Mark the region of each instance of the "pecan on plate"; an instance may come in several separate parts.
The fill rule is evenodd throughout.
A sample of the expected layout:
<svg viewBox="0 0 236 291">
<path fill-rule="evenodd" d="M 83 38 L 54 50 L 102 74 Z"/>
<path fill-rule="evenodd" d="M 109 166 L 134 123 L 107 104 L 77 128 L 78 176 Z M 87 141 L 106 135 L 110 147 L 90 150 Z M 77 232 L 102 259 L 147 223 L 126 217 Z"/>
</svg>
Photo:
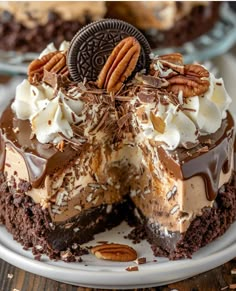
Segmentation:
<svg viewBox="0 0 236 291">
<path fill-rule="evenodd" d="M 191 64 L 189 65 L 185 65 L 184 68 L 184 75 L 180 74 L 169 79 L 168 78 L 169 85 L 167 88 L 168 91 L 178 95 L 181 90 L 183 93 L 183 97 L 188 98 L 188 97 L 199 96 L 203 95 L 204 93 L 208 91 L 210 84 L 208 79 L 209 75 L 209 73 L 205 68 L 200 65 L 195 64 Z"/>
<path fill-rule="evenodd" d="M 96 246 L 91 249 L 91 253 L 95 255 L 98 259 L 102 259 L 107 260 L 124 262 L 133 261 L 137 259 L 137 254 L 135 250 L 131 247 L 127 245 L 121 244 L 109 243 L 111 244 L 104 244 Z"/>
<path fill-rule="evenodd" d="M 62 75 L 67 76 L 69 72 L 66 63 L 66 55 L 64 52 L 56 51 L 57 52 L 53 52 L 49 53 L 41 58 L 42 59 L 37 59 L 31 62 L 28 68 L 28 79 L 31 84 L 34 84 L 39 82 L 43 80 L 44 71 L 47 71 L 53 73 Z"/>
<path fill-rule="evenodd" d="M 127 37 L 120 42 L 113 50 L 106 62 L 98 77 L 97 84 L 99 88 L 104 88 L 109 92 L 116 93 L 122 86 L 124 81 L 131 75 L 135 68 L 140 55 L 141 47 L 138 41 L 133 37 Z"/>
</svg>

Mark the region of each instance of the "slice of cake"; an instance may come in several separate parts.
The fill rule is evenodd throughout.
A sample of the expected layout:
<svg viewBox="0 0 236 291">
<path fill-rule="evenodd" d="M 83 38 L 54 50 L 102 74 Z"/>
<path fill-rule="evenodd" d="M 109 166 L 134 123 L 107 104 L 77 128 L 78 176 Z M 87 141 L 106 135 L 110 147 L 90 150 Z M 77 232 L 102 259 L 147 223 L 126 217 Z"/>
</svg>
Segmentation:
<svg viewBox="0 0 236 291">
<path fill-rule="evenodd" d="M 1 116 L 0 157 L 1 178 L 0 199 L 0 219 L 14 238 L 26 248 L 32 247 L 34 254 L 46 253 L 50 258 L 71 261 L 84 252 L 79 245 L 92 239 L 94 234 L 117 225 L 125 219 L 135 218 L 145 229 L 155 255 L 163 255 L 172 259 L 190 257 L 197 250 L 225 232 L 236 218 L 236 196 L 234 162 L 234 122 L 228 108 L 231 100 L 226 92 L 222 79 L 217 79 L 202 66 L 198 64 L 184 65 L 181 54 L 174 54 L 149 58 L 149 48 L 141 34 L 133 27 L 121 21 L 104 20 L 90 25 L 80 31 L 72 41 L 68 51 L 48 51 L 29 65 L 28 79 L 17 86 L 15 98 Z"/>
<path fill-rule="evenodd" d="M 221 1 L 144 1 L 107 1 L 107 16 L 113 18 L 117 18 L 128 22 L 134 25 L 142 31 L 149 42 L 152 48 L 179 46 L 200 36 L 212 29 L 219 18 L 220 7 Z"/>
</svg>

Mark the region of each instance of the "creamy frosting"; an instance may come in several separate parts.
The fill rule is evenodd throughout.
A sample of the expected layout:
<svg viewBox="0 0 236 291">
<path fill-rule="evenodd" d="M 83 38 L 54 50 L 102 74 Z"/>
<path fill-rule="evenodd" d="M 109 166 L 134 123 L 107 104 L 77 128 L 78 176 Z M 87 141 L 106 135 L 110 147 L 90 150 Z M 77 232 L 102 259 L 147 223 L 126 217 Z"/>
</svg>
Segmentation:
<svg viewBox="0 0 236 291">
<path fill-rule="evenodd" d="M 62 138 L 60 134 L 62 134 L 68 138 L 73 137 L 73 132 L 70 125 L 84 119 L 79 115 L 82 111 L 83 107 L 83 103 L 80 99 L 80 93 L 74 88 L 67 92 L 67 97 L 60 89 L 54 97 L 54 90 L 49 86 L 43 83 L 37 86 L 30 84 L 28 80 L 25 80 L 17 86 L 15 99 L 12 105 L 12 109 L 15 111 L 17 118 L 25 120 L 29 119 L 32 126 L 32 133 L 35 134 L 39 142 L 44 143 L 52 142 L 57 144 Z"/>
<path fill-rule="evenodd" d="M 60 45 L 58 49 L 55 47 L 54 43 L 52 43 L 48 44 L 46 48 L 42 51 L 39 57 L 39 59 L 40 59 L 47 54 L 53 52 L 58 51 L 56 50 L 63 51 L 67 51 L 69 48 L 70 42 L 68 41 L 63 41 Z"/>
<path fill-rule="evenodd" d="M 186 115 L 188 115 L 191 120 L 195 123 L 201 134 L 208 134 L 213 133 L 220 128 L 222 119 L 226 118 L 226 110 L 228 109 L 231 102 L 232 101 L 225 88 L 222 78 L 218 79 L 214 77 L 214 75 L 210 73 L 210 85 L 209 90 L 205 93 L 204 97 L 195 96 L 195 97 L 187 99 L 187 103 L 183 106 L 186 108 L 192 108 L 196 111 L 186 111 Z"/>
<path fill-rule="evenodd" d="M 163 146 L 169 150 L 173 150 L 180 146 L 190 146 L 190 144 L 195 145 L 198 141 L 199 134 L 200 135 L 210 134 L 215 132 L 220 128 L 222 120 L 226 117 L 226 111 L 229 107 L 231 100 L 225 89 L 223 80 L 215 78 L 213 74 L 210 74 L 209 79 L 210 85 L 208 91 L 202 96 L 195 96 L 183 99 L 182 92 L 181 90 L 178 97 L 179 101 L 178 105 L 173 105 L 171 102 L 163 105 L 160 101 L 158 104 L 154 103 L 143 104 L 144 110 L 148 119 L 144 122 L 139 119 L 140 126 L 143 130 L 144 135 L 150 139 L 164 143 Z M 163 133 L 156 131 L 149 115 L 153 114 L 164 122 L 165 126 L 165 129 Z M 136 102 L 142 102 L 137 96 Z M 163 97 L 168 101 L 168 95 Z M 181 105 L 183 109 L 180 110 L 179 105 Z M 155 67 L 158 71 L 158 66 Z"/>
</svg>

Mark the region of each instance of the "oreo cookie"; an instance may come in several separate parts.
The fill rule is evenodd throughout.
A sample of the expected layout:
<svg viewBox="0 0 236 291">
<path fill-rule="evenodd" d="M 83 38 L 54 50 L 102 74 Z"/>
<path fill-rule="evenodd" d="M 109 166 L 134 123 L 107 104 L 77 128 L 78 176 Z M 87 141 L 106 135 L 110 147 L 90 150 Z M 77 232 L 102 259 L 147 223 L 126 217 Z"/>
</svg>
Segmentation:
<svg viewBox="0 0 236 291">
<path fill-rule="evenodd" d="M 140 31 L 130 24 L 120 20 L 112 19 L 106 19 L 98 21 L 92 23 L 79 30 L 72 40 L 67 55 L 67 64 L 71 76 L 74 81 L 80 82 L 85 79 L 88 81 L 96 81 L 100 72 L 114 48 L 122 39 L 131 36 L 135 37 L 141 45 L 141 52 L 135 69 L 135 73 L 144 69 L 149 70 L 151 49 L 149 43 Z"/>
</svg>

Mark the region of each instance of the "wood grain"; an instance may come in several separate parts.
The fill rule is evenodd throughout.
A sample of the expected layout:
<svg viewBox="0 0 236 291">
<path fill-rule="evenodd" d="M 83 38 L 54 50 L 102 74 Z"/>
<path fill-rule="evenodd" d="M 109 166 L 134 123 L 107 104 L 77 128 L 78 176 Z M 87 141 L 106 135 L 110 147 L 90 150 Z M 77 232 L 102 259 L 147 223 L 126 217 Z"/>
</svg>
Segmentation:
<svg viewBox="0 0 236 291">
<path fill-rule="evenodd" d="M 74 286 L 58 282 L 26 272 L 11 265 L 0 259 L 0 291 L 46 291 L 98 291 L 103 289 L 94 289 Z M 231 275 L 231 269 L 236 268 L 236 261 L 232 261 L 224 265 L 202 274 L 183 281 L 171 284 L 167 286 L 158 287 L 154 288 L 138 289 L 134 289 L 132 290 L 161 291 L 219 291 L 230 284 L 236 283 L 236 275 Z M 229 288 L 224 290 L 230 290 Z"/>
</svg>

